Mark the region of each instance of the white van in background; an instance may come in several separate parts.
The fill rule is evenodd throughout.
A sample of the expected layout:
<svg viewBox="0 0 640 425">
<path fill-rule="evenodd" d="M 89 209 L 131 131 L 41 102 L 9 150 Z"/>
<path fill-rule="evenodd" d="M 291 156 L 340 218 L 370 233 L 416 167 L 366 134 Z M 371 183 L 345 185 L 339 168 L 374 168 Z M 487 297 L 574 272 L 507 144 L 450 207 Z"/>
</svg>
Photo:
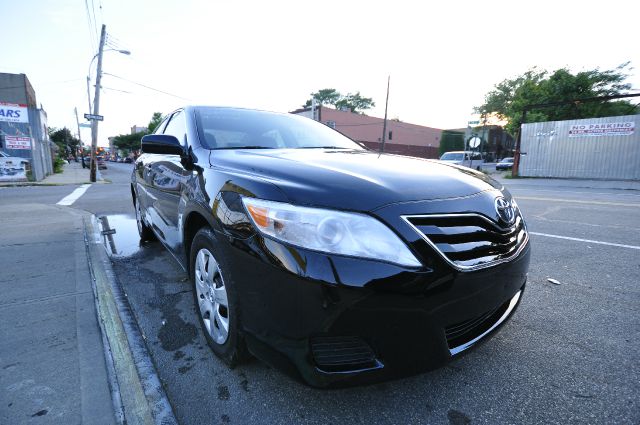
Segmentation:
<svg viewBox="0 0 640 425">
<path fill-rule="evenodd" d="M 443 154 L 440 158 L 441 162 L 459 165 L 475 169 L 481 172 L 482 165 L 484 164 L 484 160 L 480 152 L 466 151 L 451 151 Z"/>
</svg>

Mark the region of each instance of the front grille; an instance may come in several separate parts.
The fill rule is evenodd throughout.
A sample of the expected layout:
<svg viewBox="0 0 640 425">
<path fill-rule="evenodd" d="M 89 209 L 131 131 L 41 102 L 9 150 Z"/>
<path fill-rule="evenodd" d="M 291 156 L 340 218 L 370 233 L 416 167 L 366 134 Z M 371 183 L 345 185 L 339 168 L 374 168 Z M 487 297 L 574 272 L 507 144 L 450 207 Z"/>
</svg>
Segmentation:
<svg viewBox="0 0 640 425">
<path fill-rule="evenodd" d="M 500 306 L 481 315 L 465 321 L 449 325 L 445 329 L 446 340 L 451 354 L 455 355 L 469 348 L 485 337 L 508 319 L 516 307 L 523 291 L 520 290 L 509 300 L 504 303 Z"/>
<path fill-rule="evenodd" d="M 409 216 L 403 217 L 440 255 L 457 269 L 466 270 L 487 267 L 507 260 L 518 254 L 526 242 L 528 238 L 522 217 L 518 214 L 513 225 L 506 228 L 502 227 L 497 223 L 483 216 L 476 214 L 454 214 L 450 215 L 437 215 Z"/>
<path fill-rule="evenodd" d="M 369 345 L 364 341 L 357 337 L 313 337 L 310 342 L 312 354 L 315 362 L 319 369 L 328 372 L 338 372 L 355 371 L 377 367 L 378 363 L 375 354 Z"/>
<path fill-rule="evenodd" d="M 487 330 L 499 319 L 509 306 L 509 301 L 501 306 L 486 313 L 478 317 L 446 327 L 445 332 L 446 337 L 449 348 L 453 348 L 461 345 L 475 338 L 483 333 Z"/>
</svg>

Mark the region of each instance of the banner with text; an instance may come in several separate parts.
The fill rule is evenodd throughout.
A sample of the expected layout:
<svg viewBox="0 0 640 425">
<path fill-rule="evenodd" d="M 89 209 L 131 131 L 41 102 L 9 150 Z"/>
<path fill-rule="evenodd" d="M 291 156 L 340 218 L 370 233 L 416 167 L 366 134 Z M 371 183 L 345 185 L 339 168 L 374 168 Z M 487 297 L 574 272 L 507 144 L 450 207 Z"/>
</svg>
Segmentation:
<svg viewBox="0 0 640 425">
<path fill-rule="evenodd" d="M 28 109 L 27 105 L 15 104 L 0 102 L 0 121 L 20 123 L 28 123 Z"/>
<path fill-rule="evenodd" d="M 31 150 L 31 139 L 28 137 L 5 136 L 5 149 L 22 149 Z"/>
<path fill-rule="evenodd" d="M 617 135 L 622 136 L 633 135 L 635 128 L 635 123 L 631 121 L 632 122 L 620 122 L 608 123 L 588 124 L 572 125 L 569 130 L 569 137 L 601 136 L 615 136 Z"/>
</svg>

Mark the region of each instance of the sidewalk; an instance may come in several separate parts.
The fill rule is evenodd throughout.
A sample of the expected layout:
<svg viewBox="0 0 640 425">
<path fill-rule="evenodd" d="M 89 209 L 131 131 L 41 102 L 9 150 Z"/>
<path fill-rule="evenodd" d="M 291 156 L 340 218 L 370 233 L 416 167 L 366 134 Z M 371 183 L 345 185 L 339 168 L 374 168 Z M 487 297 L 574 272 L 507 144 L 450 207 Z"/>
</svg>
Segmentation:
<svg viewBox="0 0 640 425">
<path fill-rule="evenodd" d="M 522 178 L 508 179 L 503 177 L 502 174 L 493 174 L 490 176 L 507 187 L 552 187 L 559 187 L 601 189 L 630 190 L 635 190 L 640 191 L 640 181 L 616 180 L 599 180 L 577 179 L 537 178 Z"/>
<path fill-rule="evenodd" d="M 0 182 L 0 186 L 21 186 L 44 185 L 71 185 L 86 184 L 90 183 L 90 168 L 82 168 L 81 162 L 77 162 L 72 161 L 71 163 L 64 163 L 63 173 L 55 173 L 38 182 Z M 104 183 L 99 170 L 97 170 L 97 183 Z"/>
<path fill-rule="evenodd" d="M 65 206 L 30 203 L 3 204 L 0 229 L 0 424 L 44 423 L 57 424 L 87 424 L 170 425 L 177 424 L 174 415 L 127 300 L 113 272 L 97 219 L 91 214 Z"/>
<path fill-rule="evenodd" d="M 87 215 L 70 208 L 39 204 L 3 205 L 3 218 L 0 224 L 0 259 L 2 270 L 0 277 L 0 399 L 0 423 L 109 424 L 118 422 L 112 397 L 102 337 L 97 316 L 84 236 L 83 218 Z"/>
</svg>

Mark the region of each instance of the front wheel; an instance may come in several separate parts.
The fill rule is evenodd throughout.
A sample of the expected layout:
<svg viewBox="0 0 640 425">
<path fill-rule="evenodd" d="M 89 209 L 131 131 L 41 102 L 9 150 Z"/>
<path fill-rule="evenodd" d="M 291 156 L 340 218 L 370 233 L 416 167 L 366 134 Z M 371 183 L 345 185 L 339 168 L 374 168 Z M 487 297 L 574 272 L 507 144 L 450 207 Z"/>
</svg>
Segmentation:
<svg viewBox="0 0 640 425">
<path fill-rule="evenodd" d="M 155 236 L 151 228 L 145 222 L 142 216 L 142 214 L 139 200 L 135 198 L 135 204 L 134 202 L 136 217 L 137 227 L 138 231 L 141 241 L 147 241 L 154 240 Z"/>
<path fill-rule="evenodd" d="M 232 278 L 227 271 L 222 253 L 216 244 L 215 235 L 210 228 L 205 227 L 199 230 L 195 236 L 190 250 L 190 267 L 195 306 L 199 321 L 208 344 L 214 353 L 232 368 L 243 359 L 246 351 L 239 331 L 239 305 Z"/>
</svg>

